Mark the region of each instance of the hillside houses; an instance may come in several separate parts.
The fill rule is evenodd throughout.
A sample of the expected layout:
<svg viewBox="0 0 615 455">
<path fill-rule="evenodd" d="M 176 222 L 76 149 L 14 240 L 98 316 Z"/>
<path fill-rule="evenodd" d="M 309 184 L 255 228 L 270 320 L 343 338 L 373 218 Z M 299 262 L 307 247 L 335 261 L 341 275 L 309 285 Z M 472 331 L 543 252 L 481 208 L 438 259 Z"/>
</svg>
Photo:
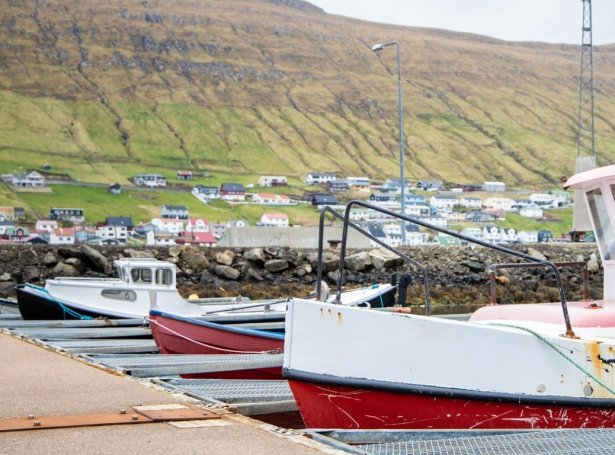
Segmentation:
<svg viewBox="0 0 615 455">
<path fill-rule="evenodd" d="M 285 195 L 276 194 L 270 193 L 257 193 L 252 196 L 252 203 L 260 205 L 288 206 L 294 205 L 298 204 L 296 202 L 291 200 L 289 196 Z"/>
<path fill-rule="evenodd" d="M 33 170 L 28 172 L 20 173 L 15 173 L 11 175 L 10 183 L 13 187 L 18 188 L 41 188 L 45 187 L 45 178 L 38 171 Z"/>
<path fill-rule="evenodd" d="M 336 180 L 336 173 L 330 172 L 311 172 L 306 176 L 305 183 L 309 185 L 323 185 L 329 182 Z"/>
<path fill-rule="evenodd" d="M 257 185 L 261 187 L 266 187 L 287 186 L 288 184 L 287 177 L 283 176 L 260 176 L 258 180 Z"/>
<path fill-rule="evenodd" d="M 186 220 L 189 218 L 189 212 L 188 208 L 182 205 L 164 205 L 161 209 L 161 215 L 160 213 L 161 218 L 173 218 L 177 219 Z"/>
<path fill-rule="evenodd" d="M 281 228 L 289 227 L 289 218 L 287 214 L 281 213 L 266 213 L 261 216 L 259 225 L 265 227 L 283 227 Z"/>
<path fill-rule="evenodd" d="M 220 190 L 220 196 L 223 200 L 230 201 L 244 201 L 246 197 L 245 193 L 245 189 L 243 184 L 237 183 L 222 183 Z"/>
<path fill-rule="evenodd" d="M 167 185 L 166 177 L 159 174 L 150 173 L 148 174 L 139 174 L 133 177 L 133 181 L 135 185 L 140 186 L 144 186 L 149 188 L 166 187 Z"/>
</svg>

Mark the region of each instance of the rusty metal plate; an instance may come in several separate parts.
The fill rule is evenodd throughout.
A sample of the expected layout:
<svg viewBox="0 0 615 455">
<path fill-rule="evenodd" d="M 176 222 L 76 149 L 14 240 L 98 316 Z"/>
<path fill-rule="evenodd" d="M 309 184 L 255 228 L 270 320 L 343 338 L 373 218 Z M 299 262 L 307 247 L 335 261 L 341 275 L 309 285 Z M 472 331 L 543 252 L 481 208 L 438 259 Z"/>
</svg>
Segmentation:
<svg viewBox="0 0 615 455">
<path fill-rule="evenodd" d="M 129 412 L 123 414 L 119 413 L 109 413 L 78 415 L 56 416 L 51 416 L 28 418 L 8 419 L 0 420 L 0 432 L 12 431 L 29 430 L 90 426 L 144 423 L 153 422 L 153 420 L 141 414 Z"/>
<path fill-rule="evenodd" d="M 170 405 L 133 406 L 131 411 L 121 411 L 114 413 L 105 413 L 74 415 L 37 417 L 31 416 L 27 418 L 6 419 L 0 420 L 0 432 L 77 427 L 161 422 L 199 420 L 220 418 L 220 415 L 197 406 L 180 404 Z"/>
<path fill-rule="evenodd" d="M 138 406 L 132 407 L 135 411 L 154 421 L 160 422 L 161 421 L 201 420 L 206 419 L 220 418 L 220 415 L 197 406 L 185 405 L 174 405 L 170 406 L 166 405 L 162 405 L 158 406 Z"/>
</svg>

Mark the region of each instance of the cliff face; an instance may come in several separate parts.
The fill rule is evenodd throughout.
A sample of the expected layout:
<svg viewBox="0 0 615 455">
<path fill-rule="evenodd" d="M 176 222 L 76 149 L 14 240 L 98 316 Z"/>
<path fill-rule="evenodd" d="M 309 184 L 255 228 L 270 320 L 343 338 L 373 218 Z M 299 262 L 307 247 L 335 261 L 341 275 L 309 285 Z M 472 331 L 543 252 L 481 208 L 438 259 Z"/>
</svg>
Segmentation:
<svg viewBox="0 0 615 455">
<path fill-rule="evenodd" d="M 0 296 L 14 295 L 14 287 L 18 282 L 25 281 L 42 285 L 45 279 L 60 276 L 112 276 L 112 261 L 120 257 L 153 257 L 175 263 L 178 268 L 178 289 L 183 296 L 195 293 L 202 297 L 241 295 L 253 298 L 285 298 L 291 296 L 306 296 L 315 289 L 317 252 L 276 248 L 243 250 L 201 249 L 190 247 L 176 247 L 139 250 L 116 247 L 93 248 L 37 246 L 32 247 L 0 246 Z M 485 304 L 489 302 L 488 268 L 493 263 L 513 262 L 511 258 L 480 248 L 449 248 L 432 246 L 407 249 L 405 253 L 425 266 L 428 271 L 430 293 L 434 305 Z M 346 286 L 352 287 L 388 282 L 393 273 L 408 272 L 413 276 L 413 283 L 408 294 L 408 302 L 414 305 L 422 305 L 424 293 L 422 274 L 400 260 L 380 250 L 351 251 L 346 260 Z M 541 268 L 499 272 L 498 301 L 504 303 L 518 302 L 559 301 L 559 296 L 553 273 Z M 595 245 L 541 245 L 539 252 L 520 246 L 521 251 L 545 255 L 550 261 L 591 261 L 590 286 L 593 299 L 602 296 L 602 270 L 595 257 L 596 251 Z M 578 269 L 565 269 L 561 272 L 568 300 L 580 300 L 582 296 L 582 275 Z M 339 252 L 328 249 L 324 254 L 323 269 L 325 279 L 334 290 L 339 264 Z"/>
<path fill-rule="evenodd" d="M 121 181 L 145 168 L 173 171 L 185 166 L 233 175 L 284 174 L 298 177 L 310 171 L 338 171 L 345 175 L 365 175 L 380 179 L 398 174 L 396 63 L 393 48 L 374 55 L 370 48 L 375 42 L 399 41 L 401 51 L 408 178 L 438 178 L 454 182 L 493 180 L 529 184 L 555 183 L 574 168 L 578 94 L 579 50 L 577 46 L 506 42 L 473 35 L 370 23 L 330 15 L 304 1 L 252 0 L 95 1 L 91 0 L 0 0 L 0 154 L 5 172 L 52 161 L 77 179 L 104 182 Z M 615 45 L 595 48 L 598 162 L 612 162 L 615 151 Z"/>
</svg>

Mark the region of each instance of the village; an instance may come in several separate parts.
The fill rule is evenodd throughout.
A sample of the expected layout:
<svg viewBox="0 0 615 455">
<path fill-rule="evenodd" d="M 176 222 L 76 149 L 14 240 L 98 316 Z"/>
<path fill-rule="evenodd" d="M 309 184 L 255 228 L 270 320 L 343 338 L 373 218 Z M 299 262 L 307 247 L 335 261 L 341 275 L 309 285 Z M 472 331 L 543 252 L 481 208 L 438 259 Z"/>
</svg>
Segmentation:
<svg viewBox="0 0 615 455">
<path fill-rule="evenodd" d="M 159 216 L 137 224 L 129 217 L 114 212 L 95 224 L 87 223 L 83 208 L 75 207 L 50 207 L 48 216 L 32 220 L 21 207 L 0 207 L 0 241 L 4 243 L 33 243 L 59 245 L 81 243 L 96 245 L 109 244 L 126 244 L 151 246 L 192 245 L 205 247 L 230 246 L 225 240 L 227 228 L 239 229 L 251 227 L 245 219 L 230 220 L 224 223 L 214 223 L 202 217 L 192 216 L 184 205 L 162 205 Z M 490 181 L 453 185 L 436 180 L 404 181 L 405 211 L 407 215 L 429 224 L 457 231 L 465 236 L 500 244 L 551 242 L 557 240 L 549 229 L 521 230 L 501 225 L 507 213 L 516 213 L 527 219 L 544 220 L 549 210 L 571 206 L 570 194 L 562 190 L 550 190 L 546 192 L 508 191 L 504 182 Z M 327 206 L 343 215 L 348 200 L 357 199 L 396 212 L 401 212 L 401 187 L 399 179 L 388 179 L 382 183 L 374 183 L 367 177 L 347 176 L 343 179 L 333 172 L 310 172 L 304 179 L 307 190 L 302 195 L 267 192 L 271 187 L 289 187 L 287 176 L 260 176 L 253 185 L 226 181 L 219 186 L 197 184 L 191 187 L 191 194 L 205 205 L 219 199 L 232 205 L 249 204 L 267 207 L 256 226 L 260 228 L 293 229 L 299 227 L 286 213 L 276 211 L 276 207 L 307 205 L 318 211 Z M 402 236 L 401 223 L 375 210 L 359 206 L 350 210 L 350 220 L 364 228 L 379 241 L 392 247 L 405 246 L 436 244 L 441 245 L 460 245 L 459 239 L 443 234 L 435 235 L 412 223 L 405 223 L 406 235 Z M 3 176 L 5 183 L 16 190 L 43 189 L 49 184 L 43 174 L 35 170 Z M 136 174 L 132 179 L 134 186 L 154 190 L 167 188 L 167 178 L 159 173 Z M 176 173 L 179 181 L 190 182 L 193 176 L 191 171 L 181 170 Z M 110 194 L 122 194 L 122 185 L 112 182 L 107 189 Z"/>
</svg>

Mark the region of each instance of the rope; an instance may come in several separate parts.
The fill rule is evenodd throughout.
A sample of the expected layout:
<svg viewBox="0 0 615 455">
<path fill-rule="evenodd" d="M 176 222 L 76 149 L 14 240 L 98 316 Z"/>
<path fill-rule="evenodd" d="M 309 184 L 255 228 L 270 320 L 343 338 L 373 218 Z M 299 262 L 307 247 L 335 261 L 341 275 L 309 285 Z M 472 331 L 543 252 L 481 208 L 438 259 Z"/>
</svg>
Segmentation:
<svg viewBox="0 0 615 455">
<path fill-rule="evenodd" d="M 50 294 L 48 290 L 43 287 L 38 286 L 27 282 L 26 286 L 34 289 L 38 291 L 47 295 L 50 301 L 56 304 L 62 309 L 63 313 L 63 319 L 66 319 L 66 314 L 73 317 L 77 319 L 86 320 L 91 320 L 95 318 L 81 314 L 74 310 L 68 307 L 63 304 Z"/>
<path fill-rule="evenodd" d="M 599 385 L 613 395 L 615 395 L 615 391 L 586 369 L 565 353 L 561 351 L 559 347 L 534 330 L 524 327 L 511 324 L 497 323 L 490 323 L 486 325 L 505 327 L 522 330 L 527 332 L 533 335 L 550 347 L 570 363 L 593 380 Z"/>
<path fill-rule="evenodd" d="M 263 351 L 251 351 L 235 350 L 223 348 L 216 346 L 211 345 L 195 340 L 175 331 L 153 319 L 149 318 L 149 322 L 154 324 L 183 339 L 198 345 L 204 347 L 224 352 L 242 354 L 279 354 L 281 350 Z"/>
<path fill-rule="evenodd" d="M 378 296 L 379 296 L 380 307 L 383 308 L 384 308 L 384 304 L 382 294 L 382 292 L 379 292 Z M 371 285 L 371 289 L 375 289 L 378 288 L 379 285 L 376 283 L 375 283 Z"/>
</svg>

